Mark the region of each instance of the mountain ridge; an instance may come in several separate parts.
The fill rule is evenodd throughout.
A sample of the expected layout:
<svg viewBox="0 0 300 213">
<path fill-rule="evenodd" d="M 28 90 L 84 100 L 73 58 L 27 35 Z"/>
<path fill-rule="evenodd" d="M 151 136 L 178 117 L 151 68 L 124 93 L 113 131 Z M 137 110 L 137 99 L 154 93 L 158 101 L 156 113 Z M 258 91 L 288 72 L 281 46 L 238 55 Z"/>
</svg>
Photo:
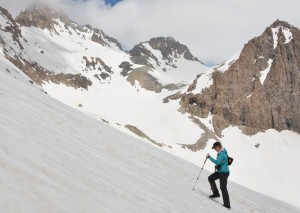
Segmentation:
<svg viewBox="0 0 300 213">
<path fill-rule="evenodd" d="M 145 90 L 160 92 L 164 87 L 169 88 L 176 88 L 183 84 L 179 81 L 186 80 L 190 80 L 195 73 L 205 69 L 201 62 L 192 55 L 186 46 L 181 44 L 173 39 L 163 38 L 154 38 L 149 41 L 165 39 L 164 42 L 159 42 L 162 46 L 165 41 L 167 47 L 169 43 L 176 46 L 180 51 L 179 53 L 183 55 L 181 60 L 175 51 L 175 56 L 171 55 L 166 56 L 162 50 L 161 55 L 155 55 L 155 49 L 148 51 L 155 59 L 145 58 L 146 64 L 134 63 L 133 57 L 127 54 L 122 48 L 121 44 L 115 39 L 105 34 L 102 30 L 86 25 L 82 26 L 73 21 L 62 11 L 58 11 L 46 5 L 40 4 L 32 4 L 25 10 L 20 12 L 16 19 L 16 23 L 19 23 L 19 35 L 23 31 L 23 37 L 27 34 L 37 33 L 42 34 L 39 40 L 20 38 L 21 51 L 20 49 L 12 48 L 15 53 L 6 56 L 38 84 L 42 85 L 46 82 L 61 83 L 76 88 L 81 88 L 86 89 L 93 84 L 92 78 L 95 78 L 102 83 L 108 83 L 112 80 L 114 73 L 119 72 L 120 68 L 125 65 L 122 75 L 129 78 L 128 80 L 133 86 L 137 80 Z M 33 51 L 27 46 L 39 46 L 41 54 L 45 55 L 45 50 L 41 50 L 42 42 L 44 36 L 49 37 L 47 40 L 57 46 L 59 52 L 64 49 L 71 48 L 62 43 L 57 43 L 57 40 L 68 39 L 73 42 L 72 47 L 77 49 L 78 55 L 81 54 L 81 63 L 77 65 L 82 70 L 100 70 L 93 76 L 88 76 L 86 72 L 81 72 L 79 69 L 77 73 L 65 70 L 59 73 L 55 70 L 62 70 L 66 68 L 44 66 L 46 65 L 40 63 L 41 57 L 36 54 L 34 58 L 23 53 L 27 51 Z M 104 47 L 111 49 L 109 55 L 114 55 L 115 49 L 119 50 L 118 62 L 113 60 L 107 56 L 96 55 L 101 51 L 107 51 L 98 47 L 92 47 L 92 42 L 97 43 Z M 193 70 L 186 79 L 179 79 L 183 77 L 189 72 L 184 71 L 181 64 L 190 61 L 189 63 Z M 156 66 L 158 61 L 163 62 L 165 67 L 158 70 Z M 59 64 L 63 63 L 62 59 L 57 59 L 53 64 L 60 60 Z M 153 82 L 149 86 L 144 80 Z M 170 50 L 167 48 L 162 48 L 165 50 Z M 24 51 L 23 46 L 27 48 Z M 115 63 L 119 66 L 113 65 Z M 145 65 L 146 67 L 140 68 Z"/>
<path fill-rule="evenodd" d="M 142 56 L 143 64 L 137 64 L 132 61 L 130 53 L 121 50 L 113 40 L 105 39 L 100 30 L 98 42 L 93 41 L 93 35 L 98 33 L 90 26 L 80 26 L 72 23 L 68 26 L 60 20 L 54 18 L 50 29 L 32 26 L 28 27 L 13 23 L 9 18 L 2 14 L 0 18 L 0 43 L 2 55 L 30 77 L 33 84 L 37 84 L 50 96 L 107 124 L 173 154 L 197 164 L 202 163 L 213 142 L 217 140 L 224 144 L 239 163 L 232 167 L 231 179 L 253 189 L 286 201 L 297 203 L 291 197 L 298 185 L 298 171 L 294 171 L 285 187 L 275 187 L 261 186 L 257 181 L 267 181 L 268 177 L 264 170 L 274 176 L 273 180 L 280 185 L 283 179 L 277 175 L 278 167 L 282 173 L 289 173 L 291 168 L 280 161 L 277 166 L 267 159 L 273 159 L 280 155 L 293 155 L 298 160 L 296 151 L 298 146 L 294 141 L 298 141 L 299 135 L 288 128 L 285 115 L 294 116 L 296 105 L 289 101 L 291 93 L 291 83 L 297 85 L 297 78 L 291 78 L 294 74 L 297 77 L 294 48 L 298 52 L 298 36 L 290 38 L 291 32 L 283 27 L 266 29 L 264 36 L 255 38 L 245 45 L 245 49 L 225 62 L 210 69 L 188 53 L 188 48 L 172 38 L 163 37 L 140 43 L 142 51 L 137 51 L 137 56 Z M 283 90 L 286 96 L 272 97 L 275 106 L 269 105 L 264 94 L 271 89 L 270 82 L 277 82 L 277 90 Z M 272 129 L 272 113 L 275 124 L 287 130 Z M 247 178 L 253 176 L 252 171 L 257 172 L 256 179 Z M 258 168 L 253 167 L 263 161 L 264 165 Z M 254 160 L 249 163 L 248 156 L 255 156 Z M 280 146 L 280 152 L 271 148 Z M 248 106 L 255 112 L 249 114 Z M 290 127 L 297 128 L 294 121 Z M 276 117 L 276 111 L 283 113 Z M 272 71 L 278 74 L 272 77 Z M 284 106 L 278 109 L 278 103 Z M 264 110 L 262 103 L 267 103 Z M 281 62 L 274 66 L 276 60 Z M 294 100 L 297 104 L 297 93 Z M 258 117 L 262 119 L 260 124 Z"/>
<path fill-rule="evenodd" d="M 220 71 L 217 66 L 211 74 L 213 80 L 212 84 L 205 88 L 200 93 L 192 94 L 196 85 L 193 85 L 190 90 L 191 94 L 187 94 L 183 99 L 183 108 L 195 115 L 202 117 L 207 117 L 208 113 L 214 114 L 216 118 L 213 121 L 215 128 L 220 134 L 221 130 L 232 124 L 239 126 L 246 132 L 252 134 L 269 129 L 273 128 L 280 131 L 286 129 L 300 132 L 299 115 L 298 110 L 300 106 L 299 99 L 300 90 L 299 83 L 299 73 L 300 55 L 298 50 L 300 46 L 300 30 L 290 25 L 286 22 L 277 20 L 265 30 L 261 36 L 250 40 L 244 47 L 240 55 L 229 64 L 225 70 Z"/>
</svg>

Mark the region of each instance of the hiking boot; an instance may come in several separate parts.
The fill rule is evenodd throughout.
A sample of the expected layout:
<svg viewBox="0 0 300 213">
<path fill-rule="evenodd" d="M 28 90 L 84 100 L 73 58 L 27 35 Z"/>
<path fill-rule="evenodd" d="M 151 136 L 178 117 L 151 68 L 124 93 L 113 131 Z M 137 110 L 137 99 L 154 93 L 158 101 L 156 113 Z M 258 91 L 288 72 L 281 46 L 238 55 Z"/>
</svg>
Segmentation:
<svg viewBox="0 0 300 213">
<path fill-rule="evenodd" d="M 213 195 L 210 195 L 209 198 L 216 198 L 220 197 L 220 195 L 217 191 L 216 193 L 213 193 Z"/>
</svg>

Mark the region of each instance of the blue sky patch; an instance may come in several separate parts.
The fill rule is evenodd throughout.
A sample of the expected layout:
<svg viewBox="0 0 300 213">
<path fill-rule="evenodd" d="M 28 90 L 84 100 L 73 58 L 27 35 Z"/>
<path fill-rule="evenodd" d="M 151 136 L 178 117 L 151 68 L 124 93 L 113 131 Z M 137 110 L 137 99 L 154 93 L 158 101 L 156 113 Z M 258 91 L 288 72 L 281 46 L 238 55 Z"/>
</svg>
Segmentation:
<svg viewBox="0 0 300 213">
<path fill-rule="evenodd" d="M 109 4 L 113 6 L 122 0 L 105 0 L 106 4 Z"/>
</svg>

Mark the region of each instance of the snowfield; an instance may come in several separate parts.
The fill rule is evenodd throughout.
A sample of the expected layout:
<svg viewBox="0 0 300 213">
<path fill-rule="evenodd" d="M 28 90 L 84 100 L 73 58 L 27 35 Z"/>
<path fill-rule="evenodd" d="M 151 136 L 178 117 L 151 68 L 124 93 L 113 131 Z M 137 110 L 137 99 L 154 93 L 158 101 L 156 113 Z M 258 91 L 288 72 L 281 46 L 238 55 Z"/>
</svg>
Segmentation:
<svg viewBox="0 0 300 213">
<path fill-rule="evenodd" d="M 175 92 L 164 90 L 160 93 L 156 93 L 144 90 L 138 86 L 134 87 L 120 76 L 115 75 L 114 80 L 109 84 L 95 84 L 86 91 L 77 90 L 62 84 L 58 85 L 54 84 L 45 84 L 43 87 L 48 94 L 68 105 L 80 110 L 93 116 L 99 120 L 103 119 L 109 122 L 110 125 L 133 136 L 137 137 L 123 126 L 129 124 L 139 128 L 152 139 L 159 143 L 167 145 L 161 148 L 167 152 L 171 153 L 195 164 L 200 165 L 204 160 L 206 153 L 216 154 L 210 149 L 214 140 L 209 140 L 205 149 L 197 152 L 182 148 L 181 144 L 195 144 L 204 131 L 190 119 L 188 114 L 183 114 L 177 110 L 180 108 L 179 100 L 171 101 L 168 103 L 163 103 L 163 99 Z M 300 185 L 298 179 L 300 171 L 293 169 L 297 163 L 289 163 L 288 158 L 293 159 L 293 162 L 299 162 L 298 150 L 300 150 L 300 135 L 290 131 L 279 132 L 274 130 L 269 130 L 264 133 L 260 133 L 253 136 L 248 136 L 242 133 L 242 131 L 235 127 L 231 127 L 223 131 L 223 137 L 219 139 L 225 146 L 235 160 L 234 164 L 231 168 L 232 171 L 231 180 L 257 191 L 290 203 L 299 207 L 298 196 L 300 189 Z M 206 86 L 206 84 L 201 85 L 210 76 L 211 70 L 200 76 L 197 85 Z M 207 119 L 199 119 L 206 126 L 213 131 L 211 114 Z M 203 89 L 197 86 L 196 90 L 199 92 Z M 210 164 L 211 172 L 214 167 Z M 187 88 L 182 88 L 183 91 Z"/>
<path fill-rule="evenodd" d="M 188 162 L 167 153 L 155 147 L 115 129 L 87 115 L 69 107 L 53 99 L 44 93 L 40 88 L 29 83 L 27 78 L 12 65 L 4 62 L 1 56 L 0 65 L 0 109 L 1 113 L 0 126 L 1 130 L 0 143 L 0 212 L 121 212 L 189 212 L 229 212 L 220 205 L 222 199 L 212 200 L 207 198 L 210 192 L 207 180 L 208 172 L 204 171 L 201 177 L 195 192 L 191 191 L 200 168 Z M 253 191 L 236 184 L 229 182 L 229 191 L 231 196 L 232 212 L 300 212 L 298 208 Z"/>
<path fill-rule="evenodd" d="M 214 132 L 211 113 L 207 118 L 197 118 L 202 124 L 193 122 L 189 114 L 182 114 L 180 108 L 180 93 L 187 92 L 188 87 L 177 83 L 191 84 L 194 79 L 196 86 L 192 93 L 199 93 L 213 84 L 212 75 L 214 71 L 226 72 L 239 57 L 240 52 L 220 65 L 209 68 L 199 62 L 185 60 L 184 55 L 173 56 L 174 66 L 167 65 L 161 52 L 153 49 L 147 42 L 143 43 L 144 47 L 153 54 L 161 66 L 157 66 L 156 60 L 149 58 L 148 62 L 153 63 L 154 69 L 147 71 L 164 85 L 171 83 L 159 93 L 148 91 L 142 88 L 138 80 L 132 85 L 125 76 L 121 75 L 122 69 L 119 65 L 123 62 L 130 62 L 130 55 L 119 48 L 118 44 L 103 37 L 102 31 L 97 33 L 102 35 L 103 42 L 98 43 L 91 41 L 95 30 L 80 26 L 67 27 L 60 19 L 55 19 L 53 28 L 44 30 L 34 27 L 20 27 L 22 37 L 18 38 L 24 49 L 15 41 L 12 34 L 6 28 L 13 25 L 3 13 L 0 17 L 0 34 L 1 39 L 0 58 L 0 98 L 1 116 L 0 123 L 1 131 L 0 138 L 1 186 L 0 191 L 2 198 L 0 212 L 129 212 L 186 212 L 211 211 L 215 208 L 224 209 L 207 199 L 209 188 L 206 181 L 208 173 L 203 173 L 197 193 L 190 192 L 199 169 L 196 165 L 202 165 L 207 152 L 214 155 L 210 145 L 217 139 L 221 141 L 235 160 L 231 168 L 230 180 L 300 208 L 299 196 L 300 186 L 299 182 L 300 170 L 296 169 L 300 161 L 300 135 L 290 131 L 279 132 L 271 130 L 251 136 L 246 136 L 236 127 L 229 127 L 222 132 L 222 138 L 209 139 L 205 149 L 194 152 L 181 146 L 195 144 L 202 136 L 206 127 Z M 64 85 L 45 81 L 42 88 L 30 83 L 30 79 L 6 59 L 7 56 L 22 58 L 26 61 L 37 64 L 56 74 L 75 74 L 84 76 L 92 82 L 88 89 L 68 87 Z M 259 211 L 266 212 L 295 212 L 299 210 L 292 207 L 231 183 L 229 187 L 232 194 L 234 211 L 241 212 Z M 285 44 L 293 40 L 292 32 L 287 27 L 272 28 L 275 49 L 278 44 L 278 34 L 281 29 L 286 38 Z M 128 125 L 136 127 L 151 140 L 142 139 L 125 127 Z M 261 72 L 260 80 L 263 85 L 273 63 L 269 59 L 269 67 Z M 211 172 L 214 166 L 208 161 L 206 169 Z M 178 100 L 164 99 L 176 93 Z M 169 155 L 170 153 L 193 163 L 194 165 Z M 154 145 L 150 140 L 162 144 L 161 149 Z M 142 66 L 134 63 L 133 70 Z M 100 79 L 99 75 L 104 73 L 108 76 Z"/>
</svg>

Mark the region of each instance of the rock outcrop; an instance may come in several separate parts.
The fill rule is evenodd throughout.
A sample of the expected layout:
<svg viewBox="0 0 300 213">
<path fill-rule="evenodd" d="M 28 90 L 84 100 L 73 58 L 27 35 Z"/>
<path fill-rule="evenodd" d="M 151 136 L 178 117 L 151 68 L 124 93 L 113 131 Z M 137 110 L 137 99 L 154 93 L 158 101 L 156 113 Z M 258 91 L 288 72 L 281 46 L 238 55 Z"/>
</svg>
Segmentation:
<svg viewBox="0 0 300 213">
<path fill-rule="evenodd" d="M 1 26 L 0 24 L 0 31 L 6 32 L 10 33 L 14 42 L 18 43 L 19 46 L 22 51 L 23 49 L 23 47 L 19 40 L 22 36 L 21 31 L 18 24 L 17 23 L 12 17 L 10 13 L 5 9 L 1 7 L 0 8 L 0 14 L 2 14 L 2 18 L 6 20 L 6 24 L 5 26 Z M 0 43 L 3 45 L 5 45 L 5 42 L 1 36 L 0 38 Z"/>
<path fill-rule="evenodd" d="M 121 45 L 118 41 L 117 39 L 111 37 L 106 34 L 101 30 L 97 29 L 99 28 L 94 28 L 93 30 L 94 32 L 92 36 L 91 40 L 104 46 L 110 46 L 111 43 L 116 45 L 120 50 L 123 50 Z"/>
<path fill-rule="evenodd" d="M 176 68 L 175 62 L 180 56 L 187 60 L 201 62 L 197 58 L 193 56 L 188 48 L 171 37 L 159 37 L 157 38 L 153 38 L 146 42 L 140 43 L 139 45 L 135 45 L 133 49 L 129 51 L 133 63 L 142 65 L 146 65 L 154 68 L 154 66 L 168 65 Z M 164 64 L 161 64 L 161 60 L 155 56 L 151 50 L 150 51 L 148 47 L 152 48 L 152 50 L 157 51 L 161 53 Z M 151 64 L 150 60 L 154 60 L 155 64 Z"/>
<path fill-rule="evenodd" d="M 136 127 L 132 125 L 126 125 L 125 127 L 130 131 L 136 135 L 142 138 L 146 139 L 152 143 L 160 147 L 162 147 L 166 145 L 162 143 L 159 143 L 155 141 L 148 136 L 142 131 Z"/>
<path fill-rule="evenodd" d="M 7 58 L 29 77 L 38 85 L 42 86 L 46 82 L 51 82 L 55 84 L 63 84 L 69 87 L 72 87 L 76 89 L 81 88 L 88 90 L 88 86 L 92 86 L 92 82 L 87 77 L 83 76 L 80 74 L 70 74 L 58 73 L 58 74 L 47 70 L 40 66 L 36 63 L 30 62 L 24 59 L 21 59 Z"/>
<path fill-rule="evenodd" d="M 277 130 L 292 130 L 300 133 L 300 30 L 292 26 L 285 22 L 278 20 L 265 30 L 262 35 L 251 40 L 244 46 L 239 58 L 230 65 L 227 71 L 223 72 L 217 70 L 212 74 L 213 84 L 204 90 L 199 94 L 187 93 L 182 99 L 182 108 L 190 114 L 204 118 L 208 116 L 209 112 L 213 114 L 213 124 L 216 132 L 220 135 L 222 130 L 230 125 L 239 126 L 243 129 L 245 133 L 251 134 L 261 131 L 273 128 Z M 189 89 L 192 91 L 194 85 Z"/>
<path fill-rule="evenodd" d="M 143 88 L 150 91 L 154 91 L 154 92 L 158 93 L 162 91 L 163 85 L 157 81 L 159 80 L 157 79 L 148 73 L 148 72 L 150 68 L 146 66 L 144 66 L 136 69 L 130 72 L 127 78 L 128 81 L 134 86 L 136 82 Z"/>
<path fill-rule="evenodd" d="M 96 70 L 104 72 L 104 71 L 110 74 L 114 73 L 113 72 L 111 68 L 112 67 L 109 67 L 105 64 L 103 60 L 98 57 L 94 57 L 88 58 L 85 56 L 83 58 L 84 62 L 86 65 L 86 71 L 91 70 Z"/>
<path fill-rule="evenodd" d="M 130 71 L 134 69 L 132 69 L 132 64 L 129 62 L 126 61 L 122 62 L 119 66 L 121 69 L 122 67 L 121 75 L 125 77 L 126 76 L 127 76 Z"/>
</svg>

